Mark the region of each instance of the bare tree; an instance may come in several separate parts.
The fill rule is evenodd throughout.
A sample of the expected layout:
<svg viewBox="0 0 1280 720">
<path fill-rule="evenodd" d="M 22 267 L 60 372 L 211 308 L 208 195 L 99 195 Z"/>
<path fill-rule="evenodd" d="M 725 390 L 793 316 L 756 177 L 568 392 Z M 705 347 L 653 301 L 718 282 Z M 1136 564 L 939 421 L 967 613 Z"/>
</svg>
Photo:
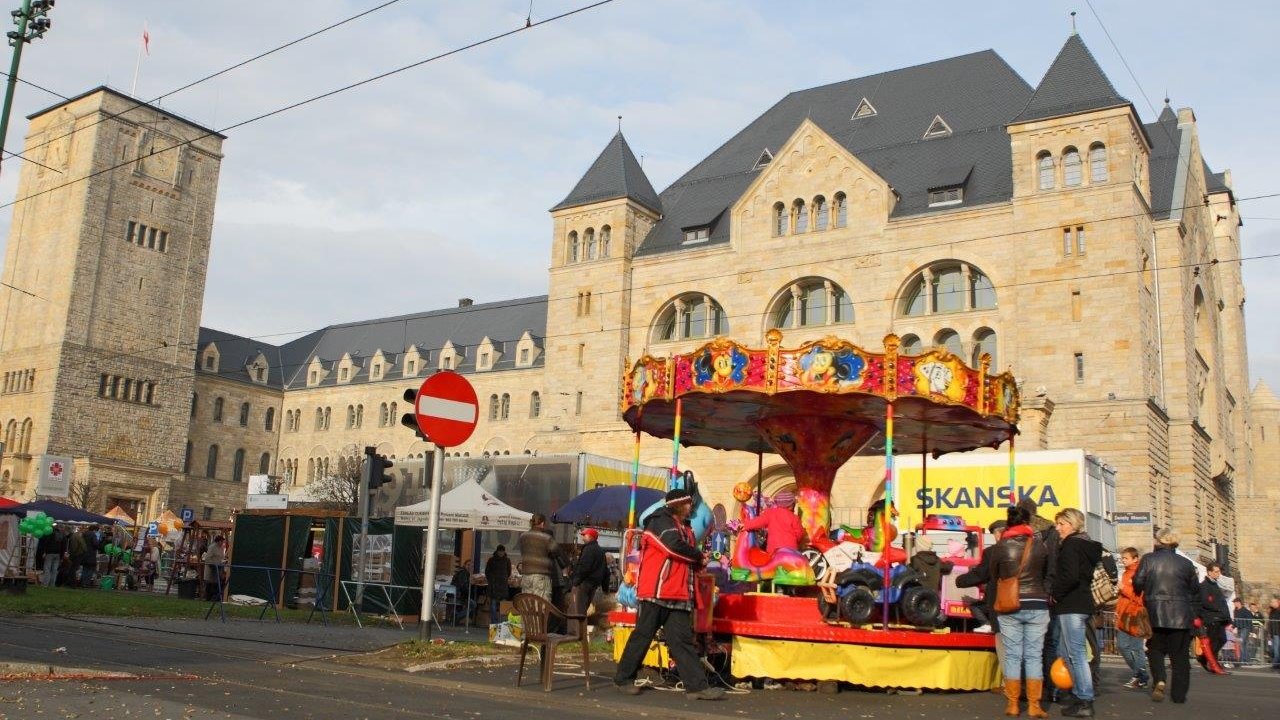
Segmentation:
<svg viewBox="0 0 1280 720">
<path fill-rule="evenodd" d="M 354 515 L 359 512 L 359 494 L 362 473 L 361 456 L 353 450 L 349 450 L 346 454 L 340 455 L 337 459 L 335 471 L 318 477 L 307 486 L 308 493 L 316 502 L 333 509 L 345 510 Z"/>
<path fill-rule="evenodd" d="M 94 512 L 98 511 L 97 507 L 101 501 L 101 487 L 91 479 L 83 479 L 76 478 L 69 484 L 67 503 L 79 509 Z"/>
</svg>

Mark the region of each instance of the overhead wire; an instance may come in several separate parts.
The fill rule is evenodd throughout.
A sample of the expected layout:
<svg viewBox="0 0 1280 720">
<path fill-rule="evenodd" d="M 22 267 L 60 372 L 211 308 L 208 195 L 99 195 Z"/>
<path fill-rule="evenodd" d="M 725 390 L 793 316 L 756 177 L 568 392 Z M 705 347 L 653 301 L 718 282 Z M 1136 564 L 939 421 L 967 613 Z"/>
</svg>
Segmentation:
<svg viewBox="0 0 1280 720">
<path fill-rule="evenodd" d="M 333 89 L 256 115 L 215 130 L 205 130 L 194 137 L 179 141 L 158 149 L 154 148 L 129 160 L 120 162 L 8 202 L 0 204 L 0 210 L 51 193 L 127 166 L 133 165 L 146 158 L 181 148 L 215 135 L 222 135 L 228 132 L 305 106 L 463 52 L 492 43 L 510 36 L 570 17 L 604 5 L 610 4 L 616 0 L 598 0 L 593 3 L 581 6 L 533 23 L 489 36 L 423 59 Z"/>
</svg>

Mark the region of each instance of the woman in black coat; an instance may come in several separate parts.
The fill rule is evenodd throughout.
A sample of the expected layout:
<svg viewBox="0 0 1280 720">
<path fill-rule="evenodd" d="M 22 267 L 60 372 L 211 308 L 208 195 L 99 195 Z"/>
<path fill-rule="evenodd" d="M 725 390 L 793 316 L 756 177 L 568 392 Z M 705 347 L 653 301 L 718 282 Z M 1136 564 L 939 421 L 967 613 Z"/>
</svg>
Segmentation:
<svg viewBox="0 0 1280 720">
<path fill-rule="evenodd" d="M 1057 551 L 1051 589 L 1058 628 L 1058 654 L 1065 659 L 1073 681 L 1072 693 L 1077 701 L 1062 711 L 1065 717 L 1093 717 L 1094 690 L 1091 669 L 1087 658 L 1088 634 L 1092 632 L 1091 619 L 1095 609 L 1091 587 L 1094 570 L 1102 555 L 1102 544 L 1090 539 L 1085 530 L 1085 516 L 1077 508 L 1066 508 L 1055 515 L 1055 525 L 1061 542 Z"/>
<path fill-rule="evenodd" d="M 1133 580 L 1134 591 L 1143 596 L 1152 629 L 1152 636 L 1147 642 L 1148 661 L 1153 682 L 1152 699 L 1158 702 L 1163 700 L 1166 687 L 1165 656 L 1169 658 L 1171 669 L 1170 695 L 1173 702 L 1184 703 L 1189 689 L 1190 666 L 1189 648 L 1193 623 L 1199 598 L 1199 585 L 1196 571 L 1190 560 L 1175 553 L 1180 538 L 1173 530 L 1164 529 L 1156 534 L 1156 549 L 1142 558 Z"/>
<path fill-rule="evenodd" d="M 491 624 L 498 624 L 500 620 L 500 607 L 502 602 L 508 599 L 510 578 L 512 569 L 511 561 L 506 552 L 505 546 L 500 544 L 496 547 L 494 552 L 486 562 L 484 570 L 490 607 Z"/>
</svg>

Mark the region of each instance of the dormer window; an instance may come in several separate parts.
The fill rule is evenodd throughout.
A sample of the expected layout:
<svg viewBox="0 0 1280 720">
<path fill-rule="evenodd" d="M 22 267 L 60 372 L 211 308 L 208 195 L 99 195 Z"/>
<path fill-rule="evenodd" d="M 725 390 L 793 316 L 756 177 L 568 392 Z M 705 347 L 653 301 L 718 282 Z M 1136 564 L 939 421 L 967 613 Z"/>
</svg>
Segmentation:
<svg viewBox="0 0 1280 720">
<path fill-rule="evenodd" d="M 697 228 L 692 228 L 684 230 L 684 244 L 695 244 L 705 242 L 709 240 L 709 227 L 701 227 Z"/>
<path fill-rule="evenodd" d="M 348 380 L 348 368 L 344 367 L 340 368 L 339 379 L 340 381 L 344 382 Z"/>
<path fill-rule="evenodd" d="M 878 113 L 876 110 L 866 97 L 863 97 L 852 115 L 851 119 L 855 119 L 874 116 Z"/>
<path fill-rule="evenodd" d="M 929 207 L 941 207 L 961 204 L 963 197 L 963 186 L 952 186 L 943 188 L 931 189 L 928 193 L 928 203 Z"/>
<path fill-rule="evenodd" d="M 411 376 L 416 375 L 416 362 L 412 360 L 406 361 L 406 374 Z"/>
<path fill-rule="evenodd" d="M 206 355 L 204 362 L 204 369 L 208 371 L 214 370 L 215 364 L 215 359 L 213 355 Z"/>
<path fill-rule="evenodd" d="M 760 155 L 752 169 L 757 170 L 766 166 L 772 162 L 773 158 L 771 151 L 767 148 L 765 148 Z"/>
<path fill-rule="evenodd" d="M 382 367 L 381 363 L 374 363 L 372 370 L 372 378 L 376 380 L 381 378 L 382 374 Z"/>
<path fill-rule="evenodd" d="M 482 369 L 487 369 L 490 365 L 490 355 L 487 351 L 480 354 L 480 360 L 479 364 Z"/>
<path fill-rule="evenodd" d="M 265 382 L 266 369 L 262 367 L 255 367 L 255 381 L 260 382 Z"/>
<path fill-rule="evenodd" d="M 942 119 L 940 115 L 936 115 L 922 138 L 927 139 L 950 136 L 952 131 L 948 124 Z"/>
</svg>

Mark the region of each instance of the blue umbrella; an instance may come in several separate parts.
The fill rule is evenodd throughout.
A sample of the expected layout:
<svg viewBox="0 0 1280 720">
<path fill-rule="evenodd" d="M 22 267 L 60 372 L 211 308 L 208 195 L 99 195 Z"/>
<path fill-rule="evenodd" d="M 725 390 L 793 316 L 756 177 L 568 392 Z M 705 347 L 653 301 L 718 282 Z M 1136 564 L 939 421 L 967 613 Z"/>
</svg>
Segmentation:
<svg viewBox="0 0 1280 720">
<path fill-rule="evenodd" d="M 621 528 L 625 527 L 630 505 L 631 488 L 628 484 L 595 488 L 582 493 L 554 512 L 551 518 L 553 522 L 558 523 L 603 527 Z M 664 496 L 663 491 L 644 487 L 636 487 L 636 508 L 644 508 L 662 500 Z"/>
</svg>

